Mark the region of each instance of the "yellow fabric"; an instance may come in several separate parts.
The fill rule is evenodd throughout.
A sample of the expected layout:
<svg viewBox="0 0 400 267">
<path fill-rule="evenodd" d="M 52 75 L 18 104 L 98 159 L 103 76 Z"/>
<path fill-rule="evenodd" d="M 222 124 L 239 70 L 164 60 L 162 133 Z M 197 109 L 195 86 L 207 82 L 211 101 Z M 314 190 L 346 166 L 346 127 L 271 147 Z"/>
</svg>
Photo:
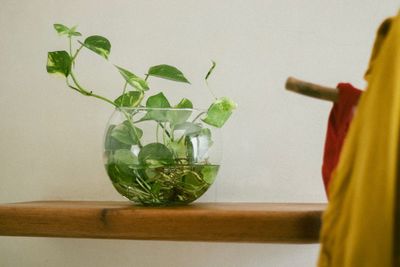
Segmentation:
<svg viewBox="0 0 400 267">
<path fill-rule="evenodd" d="M 399 253 L 398 208 L 399 153 L 400 115 L 400 14 L 398 16 L 384 22 L 378 32 L 368 71 L 366 75 L 368 87 L 361 97 L 358 107 L 343 148 L 341 158 L 333 175 L 333 179 L 330 189 L 330 201 L 323 217 L 323 224 L 321 232 L 321 247 L 318 267 L 387 267 L 400 266 L 398 260 Z"/>
</svg>

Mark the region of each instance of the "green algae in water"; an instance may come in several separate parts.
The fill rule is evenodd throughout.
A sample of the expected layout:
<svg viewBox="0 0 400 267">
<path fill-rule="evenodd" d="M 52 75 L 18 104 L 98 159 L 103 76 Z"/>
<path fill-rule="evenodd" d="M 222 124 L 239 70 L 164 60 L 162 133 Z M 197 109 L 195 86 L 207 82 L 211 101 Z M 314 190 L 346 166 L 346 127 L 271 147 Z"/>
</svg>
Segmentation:
<svg viewBox="0 0 400 267">
<path fill-rule="evenodd" d="M 131 201 L 138 202 L 144 205 L 152 205 L 156 206 L 165 205 L 173 205 L 186 204 L 192 202 L 205 193 L 215 180 L 219 169 L 219 165 L 205 164 L 174 164 L 166 166 L 153 167 L 143 166 L 129 166 L 113 163 L 108 163 L 106 168 L 114 186 L 118 192 L 126 197 Z"/>
</svg>

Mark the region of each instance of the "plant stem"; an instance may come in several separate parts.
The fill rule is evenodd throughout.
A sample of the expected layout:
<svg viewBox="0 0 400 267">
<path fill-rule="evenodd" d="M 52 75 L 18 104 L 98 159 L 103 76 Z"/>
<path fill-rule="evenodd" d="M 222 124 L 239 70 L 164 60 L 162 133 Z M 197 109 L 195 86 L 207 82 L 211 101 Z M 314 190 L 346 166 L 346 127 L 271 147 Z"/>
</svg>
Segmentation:
<svg viewBox="0 0 400 267">
<path fill-rule="evenodd" d="M 163 134 L 166 134 L 171 141 L 174 141 L 171 139 L 171 135 L 166 128 L 161 122 L 157 122 L 159 126 L 163 129 Z"/>
<path fill-rule="evenodd" d="M 82 43 L 81 45 L 76 51 L 73 57 L 72 58 L 73 63 L 74 62 L 78 54 L 83 47 Z"/>
<path fill-rule="evenodd" d="M 120 107 L 121 106 L 123 105 L 123 101 L 124 99 L 127 86 L 128 82 L 125 82 L 125 86 L 124 84 L 122 95 L 121 103 Z"/>
<path fill-rule="evenodd" d="M 207 81 L 206 80 L 206 84 L 209 91 L 216 101 L 218 99 L 209 86 Z"/>
<path fill-rule="evenodd" d="M 159 143 L 159 124 L 157 124 L 156 129 L 156 142 Z"/>
<path fill-rule="evenodd" d="M 208 113 L 206 112 L 202 112 L 196 116 L 192 121 L 192 123 L 193 123 L 202 116 L 202 115 Z"/>
<path fill-rule="evenodd" d="M 86 95 L 89 96 L 90 96 L 100 99 L 109 103 L 116 107 L 118 106 L 113 102 L 114 101 L 108 99 L 104 97 L 93 93 L 94 92 L 88 92 L 90 93 Z"/>
<path fill-rule="evenodd" d="M 69 53 L 72 58 L 72 39 L 70 35 L 68 39 L 69 39 Z"/>
<path fill-rule="evenodd" d="M 146 74 L 145 77 L 145 79 L 143 80 L 147 81 L 147 80 L 150 75 L 148 74 Z"/>
<path fill-rule="evenodd" d="M 165 136 L 166 136 L 165 132 L 166 132 L 164 125 L 161 124 L 163 123 L 159 123 L 162 128 L 164 129 L 163 134 L 163 144 L 166 145 L 166 140 Z"/>
<path fill-rule="evenodd" d="M 118 106 L 111 100 L 105 97 L 95 94 L 91 91 L 88 90 L 81 86 L 77 79 L 72 70 L 71 69 L 70 74 L 70 75 L 75 85 L 76 86 L 73 86 L 69 83 L 68 76 L 66 80 L 68 86 L 72 89 L 86 96 L 91 96 L 97 98 L 106 102 L 118 108 Z M 129 115 L 123 109 L 119 109 L 121 110 L 132 127 L 134 133 L 138 141 L 138 145 L 141 149 L 144 146 L 141 144 L 139 136 L 135 128 Z M 75 64 L 75 60 L 80 51 L 83 47 L 83 45 L 81 42 L 81 46 L 76 51 L 74 56 L 72 56 L 72 46 L 71 37 L 69 37 L 69 43 L 70 55 L 72 58 L 71 60 L 73 65 Z M 124 94 L 127 86 L 127 83 L 125 83 L 124 90 L 123 94 Z"/>
<path fill-rule="evenodd" d="M 77 90 L 78 88 L 77 92 L 78 91 L 82 94 L 86 96 L 91 96 L 102 100 L 111 104 L 116 107 L 118 106 L 113 102 L 113 101 L 106 98 L 102 96 L 95 94 L 91 91 L 89 91 L 82 87 L 77 80 L 73 72 L 71 70 L 70 75 L 77 88 L 71 88 Z"/>
</svg>

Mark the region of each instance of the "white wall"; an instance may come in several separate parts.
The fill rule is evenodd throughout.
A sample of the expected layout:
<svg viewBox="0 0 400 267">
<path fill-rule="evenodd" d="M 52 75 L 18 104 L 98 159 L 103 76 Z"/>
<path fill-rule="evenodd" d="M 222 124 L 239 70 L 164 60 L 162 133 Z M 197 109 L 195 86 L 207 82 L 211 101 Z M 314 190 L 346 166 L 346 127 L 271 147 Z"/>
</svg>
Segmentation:
<svg viewBox="0 0 400 267">
<path fill-rule="evenodd" d="M 193 97 L 197 106 L 206 107 L 211 99 L 201 80 L 212 58 L 219 64 L 210 83 L 217 95 L 229 96 L 238 102 L 239 108 L 223 130 L 224 142 L 223 168 L 214 187 L 203 197 L 202 201 L 326 202 L 320 175 L 320 168 L 326 121 L 330 107 L 329 103 L 294 95 L 283 90 L 285 78 L 291 75 L 307 80 L 333 86 L 340 81 L 348 81 L 363 87 L 362 77 L 367 64 L 377 25 L 387 16 L 396 14 L 399 4 L 394 0 L 351 0 L 217 1 L 208 0 L 164 1 L 86 1 L 80 0 L 60 1 L 26 1 L 1 0 L 0 5 L 0 158 L 1 166 L 0 203 L 37 200 L 79 199 L 92 200 L 123 200 L 112 187 L 102 167 L 102 141 L 105 124 L 112 111 L 111 107 L 94 99 L 86 98 L 66 88 L 62 80 L 50 76 L 45 72 L 46 52 L 66 48 L 66 41 L 55 34 L 51 24 L 57 22 L 69 25 L 79 24 L 79 30 L 86 35 L 99 34 L 106 36 L 112 43 L 111 61 L 143 74 L 150 65 L 165 63 L 179 66 L 193 82 L 192 88 L 156 80 L 151 84 L 165 91 L 170 98 Z M 95 240 L 0 237 L 0 266 L 208 266 L 254 266 L 292 267 L 313 266 L 318 253 L 318 245 L 289 245 Z M 113 68 L 94 54 L 84 52 L 78 67 L 82 82 L 102 94 L 112 97 L 119 95 L 122 82 Z"/>
</svg>

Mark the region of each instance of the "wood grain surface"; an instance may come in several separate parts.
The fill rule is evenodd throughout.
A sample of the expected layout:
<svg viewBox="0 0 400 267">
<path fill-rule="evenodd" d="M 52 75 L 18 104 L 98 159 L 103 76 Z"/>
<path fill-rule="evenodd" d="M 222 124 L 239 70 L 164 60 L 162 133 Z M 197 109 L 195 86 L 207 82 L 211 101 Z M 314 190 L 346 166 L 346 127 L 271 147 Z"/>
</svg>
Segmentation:
<svg viewBox="0 0 400 267">
<path fill-rule="evenodd" d="M 158 240 L 196 241 L 235 242 L 284 243 L 317 243 L 321 224 L 321 216 L 326 204 L 284 203 L 197 203 L 185 206 L 165 207 L 146 207 L 133 205 L 129 202 L 70 201 L 41 201 L 39 202 L 32 202 L 8 204 L 0 204 L 0 235 L 7 236 L 58 237 Z"/>
</svg>

